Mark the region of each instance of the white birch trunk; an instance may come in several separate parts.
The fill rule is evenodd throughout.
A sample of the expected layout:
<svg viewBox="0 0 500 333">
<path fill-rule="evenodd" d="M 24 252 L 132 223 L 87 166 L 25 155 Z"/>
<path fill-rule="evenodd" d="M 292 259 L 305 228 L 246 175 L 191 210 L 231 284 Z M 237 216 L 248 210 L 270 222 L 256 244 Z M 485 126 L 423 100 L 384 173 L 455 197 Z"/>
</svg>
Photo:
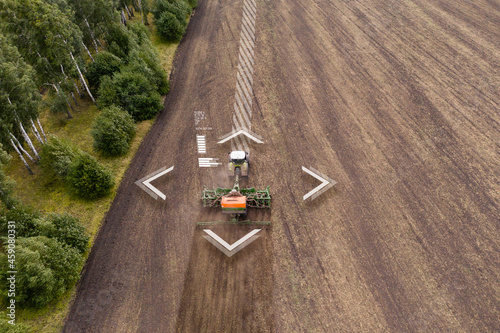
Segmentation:
<svg viewBox="0 0 500 333">
<path fill-rule="evenodd" d="M 18 116 L 16 111 L 14 111 L 16 118 L 21 130 L 21 132 L 24 138 L 28 145 L 34 153 L 38 161 L 40 158 L 36 150 L 33 145 L 31 140 L 27 134 Z M 13 105 L 9 97 L 7 97 L 9 104 Z M 15 137 L 13 138 L 17 140 Z M 11 134 L 13 137 L 12 133 Z M 21 148 L 22 150 L 22 145 Z"/>
<path fill-rule="evenodd" d="M 131 13 L 127 5 L 125 5 L 125 8 L 127 12 L 129 19 L 130 21 L 132 18 Z"/>
<path fill-rule="evenodd" d="M 141 0 L 137 0 L 137 3 L 140 10 L 141 15 L 141 19 L 143 25 L 144 23 L 144 15 L 143 11 L 142 4 Z"/>
<path fill-rule="evenodd" d="M 20 158 L 24 164 L 30 174 L 32 175 L 34 174 L 33 172 L 24 158 L 12 139 L 10 139 L 10 141 L 12 145 L 18 154 Z"/>
<path fill-rule="evenodd" d="M 39 118 L 37 118 L 37 122 L 41 131 L 45 142 L 47 142 L 47 139 L 45 133 L 41 124 L 39 120 Z"/>
<path fill-rule="evenodd" d="M 91 54 L 90 52 L 83 41 L 82 40 L 82 45 L 83 45 L 90 58 L 92 61 L 93 63 L 94 59 Z"/>
<path fill-rule="evenodd" d="M 20 120 L 18 118 L 18 123 L 21 130 L 22 135 L 25 140 L 30 148 L 33 152 L 37 160 L 40 160 L 40 157 L 37 152 L 31 140 L 25 130 Z"/>
<path fill-rule="evenodd" d="M 76 106 L 80 106 L 79 105 L 77 101 L 73 92 L 70 92 L 72 98 Z"/>
<path fill-rule="evenodd" d="M 125 26 L 127 25 L 126 20 L 126 19 L 123 9 L 121 11 L 121 20 L 123 25 Z"/>
<path fill-rule="evenodd" d="M 31 118 L 30 120 L 32 127 L 33 132 L 37 140 L 42 144 L 44 143 L 43 139 L 41 138 L 40 133 L 39 133 L 37 128 L 36 128 L 35 124 Z"/>
<path fill-rule="evenodd" d="M 27 156 L 32 162 L 36 163 L 35 159 L 23 148 L 21 144 L 15 136 L 11 133 L 10 132 L 11 137 L 11 141 L 13 139 L 16 143 L 18 146 L 19 150 Z"/>
<path fill-rule="evenodd" d="M 87 18 L 84 19 L 87 26 L 89 30 L 96 52 L 96 53 L 100 52 L 98 50 L 98 48 L 94 35 L 88 22 Z"/>
<path fill-rule="evenodd" d="M 98 105 L 97 104 L 86 83 L 85 79 L 82 74 L 78 65 L 71 51 L 70 54 L 70 55 L 72 59 L 73 60 L 79 74 L 82 82 L 83 83 L 86 90 L 94 104 Z"/>
<path fill-rule="evenodd" d="M 75 81 L 73 81 L 74 85 L 75 88 L 77 92 L 81 99 L 82 97 L 83 99 L 83 95 L 82 93 L 78 87 L 78 86 Z"/>
</svg>

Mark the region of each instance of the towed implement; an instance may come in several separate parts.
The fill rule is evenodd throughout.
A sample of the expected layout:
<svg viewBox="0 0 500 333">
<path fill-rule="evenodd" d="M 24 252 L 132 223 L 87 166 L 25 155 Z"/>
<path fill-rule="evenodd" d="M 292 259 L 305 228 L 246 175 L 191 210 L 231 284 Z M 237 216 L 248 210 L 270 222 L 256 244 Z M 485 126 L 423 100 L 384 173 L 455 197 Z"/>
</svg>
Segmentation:
<svg viewBox="0 0 500 333">
<path fill-rule="evenodd" d="M 231 222 L 251 222 L 249 221 L 238 221 L 238 217 L 247 215 L 248 208 L 254 208 L 267 209 L 271 208 L 271 201 L 270 186 L 263 190 L 257 190 L 254 188 L 240 188 L 239 184 L 240 174 L 248 175 L 248 155 L 244 152 L 237 152 L 241 154 L 229 154 L 238 157 L 239 161 L 231 161 L 231 156 L 229 161 L 228 170 L 231 175 L 234 171 L 234 185 L 232 189 L 224 188 L 219 188 L 212 190 L 205 187 L 202 193 L 203 207 L 216 208 L 220 207 L 223 214 L 231 214 L 232 219 Z M 201 222 L 203 224 L 214 223 L 212 222 Z M 241 171 L 240 166 L 246 168 Z M 235 164 L 240 161 L 241 165 Z"/>
</svg>

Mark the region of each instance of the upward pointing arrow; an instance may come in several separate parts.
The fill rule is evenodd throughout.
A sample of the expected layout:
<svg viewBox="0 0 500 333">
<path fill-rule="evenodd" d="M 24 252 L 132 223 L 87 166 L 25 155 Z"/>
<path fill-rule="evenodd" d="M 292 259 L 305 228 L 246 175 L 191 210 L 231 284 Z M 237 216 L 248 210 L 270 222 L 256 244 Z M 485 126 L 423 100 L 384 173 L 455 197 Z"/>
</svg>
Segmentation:
<svg viewBox="0 0 500 333">
<path fill-rule="evenodd" d="M 221 141 L 218 142 L 218 144 L 221 144 L 226 142 L 242 134 L 244 135 L 255 142 L 260 144 L 264 143 L 261 137 L 260 137 L 256 134 L 245 129 L 235 129 L 235 130 L 219 138 Z"/>
<path fill-rule="evenodd" d="M 322 182 L 322 183 L 302 197 L 304 201 L 310 198 L 313 200 L 317 197 L 322 194 L 330 188 L 334 186 L 337 182 L 331 178 L 316 170 L 312 168 L 309 168 L 313 170 L 313 171 L 310 170 L 302 166 L 302 170 L 317 179 Z"/>
</svg>

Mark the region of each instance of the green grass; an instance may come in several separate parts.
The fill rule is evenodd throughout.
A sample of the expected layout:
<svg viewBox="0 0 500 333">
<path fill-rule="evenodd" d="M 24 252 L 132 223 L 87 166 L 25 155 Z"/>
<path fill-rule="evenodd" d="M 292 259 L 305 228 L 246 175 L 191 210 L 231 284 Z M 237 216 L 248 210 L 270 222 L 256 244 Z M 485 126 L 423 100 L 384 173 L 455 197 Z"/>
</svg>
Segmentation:
<svg viewBox="0 0 500 333">
<path fill-rule="evenodd" d="M 68 120 L 65 115 L 55 115 L 46 110 L 40 115 L 40 120 L 47 135 L 53 135 L 68 140 L 82 149 L 94 156 L 111 170 L 115 176 L 116 184 L 109 196 L 93 201 L 87 201 L 79 199 L 70 194 L 67 187 L 62 182 L 48 182 L 40 168 L 30 163 L 35 175 L 31 176 L 15 153 L 10 165 L 6 170 L 9 176 L 16 181 L 15 196 L 19 198 L 23 204 L 30 205 L 46 213 L 54 212 L 61 213 L 66 212 L 79 218 L 90 236 L 92 244 L 104 218 L 112 203 L 121 180 L 140 144 L 153 124 L 154 120 L 145 121 L 137 123 L 136 134 L 131 145 L 130 151 L 124 156 L 113 158 L 104 157 L 92 149 L 93 142 L 90 132 L 94 120 L 100 112 L 92 103 L 89 98 L 84 100 L 78 99 L 79 106 L 72 113 L 73 119 Z M 26 324 L 31 327 L 30 332 L 60 332 L 75 294 L 74 286 L 60 299 L 39 310 L 31 309 L 16 310 L 16 322 Z M 152 42 L 159 52 L 162 66 L 169 73 L 172 68 L 172 64 L 178 44 L 164 42 L 152 33 Z M 132 21 L 141 22 L 141 17 L 137 15 Z M 148 28 L 153 32 L 152 16 Z M 1 317 L 6 315 L 0 312 Z M 39 145 L 35 145 L 38 150 Z"/>
</svg>

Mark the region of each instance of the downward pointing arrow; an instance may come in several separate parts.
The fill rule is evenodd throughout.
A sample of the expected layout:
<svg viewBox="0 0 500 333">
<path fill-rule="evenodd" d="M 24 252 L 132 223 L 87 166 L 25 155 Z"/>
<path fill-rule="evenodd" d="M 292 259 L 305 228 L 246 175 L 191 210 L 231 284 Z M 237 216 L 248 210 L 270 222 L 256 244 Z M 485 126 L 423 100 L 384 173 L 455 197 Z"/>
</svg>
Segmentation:
<svg viewBox="0 0 500 333">
<path fill-rule="evenodd" d="M 255 229 L 231 245 L 230 245 L 216 234 L 212 231 L 208 229 L 203 229 L 209 236 L 202 236 L 206 239 L 220 250 L 229 257 L 233 256 L 235 254 L 261 236 L 255 235 L 262 229 Z"/>
<path fill-rule="evenodd" d="M 302 165 L 302 170 L 322 182 L 322 183 L 302 197 L 304 201 L 311 197 L 311 200 L 313 200 L 317 197 L 322 194 L 330 188 L 334 186 L 337 182 L 331 178 L 316 170 L 312 168 L 308 169 L 303 166 Z"/>
<path fill-rule="evenodd" d="M 166 166 L 136 181 L 135 184 L 141 188 L 155 199 L 159 197 L 166 201 L 166 195 L 164 194 L 151 184 L 152 181 L 166 174 L 174 169 L 174 166 L 167 169 Z"/>
</svg>

